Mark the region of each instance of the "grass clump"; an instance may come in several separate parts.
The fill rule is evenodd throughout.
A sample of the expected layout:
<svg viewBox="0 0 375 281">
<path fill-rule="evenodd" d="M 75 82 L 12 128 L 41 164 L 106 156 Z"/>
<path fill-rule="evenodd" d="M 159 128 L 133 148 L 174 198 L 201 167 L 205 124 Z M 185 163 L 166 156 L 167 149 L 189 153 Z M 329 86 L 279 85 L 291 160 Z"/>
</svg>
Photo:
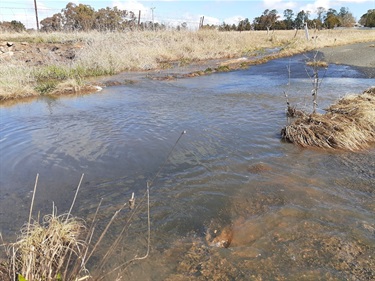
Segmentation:
<svg viewBox="0 0 375 281">
<path fill-rule="evenodd" d="M 87 248 L 87 242 L 81 238 L 85 232 L 85 228 L 83 222 L 66 214 L 58 216 L 52 214 L 44 217 L 41 223 L 36 221 L 23 227 L 21 231 L 21 235 L 17 242 L 12 244 L 12 249 L 11 272 L 12 280 L 22 280 L 22 278 L 29 281 L 36 280 L 84 280 L 86 273 L 84 266 L 84 259 Z"/>
<path fill-rule="evenodd" d="M 37 174 L 30 210 L 28 223 L 22 227 L 20 236 L 15 243 L 5 244 L 0 233 L 0 238 L 6 250 L 7 261 L 0 260 L 0 281 L 68 281 L 101 280 L 110 276 L 116 276 L 118 280 L 127 267 L 134 262 L 146 259 L 149 255 L 150 247 L 151 224 L 150 219 L 150 197 L 149 190 L 152 183 L 147 182 L 147 190 L 144 197 L 136 205 L 134 193 L 129 201 L 124 203 L 115 211 L 110 219 L 105 225 L 104 229 L 98 233 L 94 229 L 100 229 L 98 215 L 103 199 L 99 203 L 89 227 L 87 227 L 84 221 L 71 215 L 84 175 L 82 175 L 69 211 L 62 215 L 57 216 L 54 205 L 52 213 L 43 217 L 42 221 L 32 219 L 32 215 L 39 174 Z M 141 256 L 137 255 L 125 261 L 121 260 L 113 264 L 112 258 L 126 234 L 135 215 L 147 199 L 147 250 L 145 255 Z M 120 232 L 113 242 L 109 244 L 109 247 L 100 253 L 99 248 L 112 225 L 117 219 L 124 223 Z M 92 273 L 87 269 L 87 265 L 93 256 L 99 258 Z M 125 206 L 129 206 L 128 218 L 124 221 L 124 217 L 119 218 L 119 214 L 124 210 Z M 107 266 L 111 260 L 110 268 Z"/>
<path fill-rule="evenodd" d="M 47 81 L 42 83 L 41 83 L 36 86 L 35 89 L 37 92 L 43 95 L 53 91 L 56 87 L 57 86 L 57 82 L 53 81 Z"/>
<path fill-rule="evenodd" d="M 315 61 L 310 61 L 306 62 L 306 65 L 311 67 L 322 68 L 326 68 L 328 67 L 328 63 L 324 61 L 317 61 L 313 60 Z"/>
<path fill-rule="evenodd" d="M 325 114 L 320 114 L 316 113 L 308 114 L 304 113 L 299 115 L 293 122 L 282 129 L 281 134 L 283 140 L 305 147 L 315 147 L 327 149 L 343 149 L 352 151 L 365 148 L 375 141 L 375 86 L 360 94 L 347 96 L 339 100 L 336 104 L 332 105 L 327 109 Z"/>
</svg>

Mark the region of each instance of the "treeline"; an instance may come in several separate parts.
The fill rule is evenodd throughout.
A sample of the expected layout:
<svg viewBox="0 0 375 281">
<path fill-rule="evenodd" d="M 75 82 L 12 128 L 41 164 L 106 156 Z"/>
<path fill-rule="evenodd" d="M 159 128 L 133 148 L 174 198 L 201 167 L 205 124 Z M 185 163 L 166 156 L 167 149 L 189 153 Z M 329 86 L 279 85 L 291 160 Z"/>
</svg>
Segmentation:
<svg viewBox="0 0 375 281">
<path fill-rule="evenodd" d="M 88 31 L 92 30 L 105 31 L 123 31 L 128 29 L 132 30 L 136 27 L 142 29 L 155 29 L 153 28 L 162 29 L 166 27 L 157 23 L 147 22 L 139 22 L 138 18 L 134 12 L 120 9 L 116 7 L 110 8 L 109 7 L 100 9 L 97 11 L 89 5 L 68 3 L 64 9 L 59 13 L 55 14 L 51 17 L 47 17 L 40 22 L 41 26 L 41 31 Z"/>
<path fill-rule="evenodd" d="M 134 12 L 126 10 L 122 10 L 116 7 L 110 8 L 109 7 L 96 10 L 89 5 L 68 3 L 64 9 L 50 17 L 43 19 L 40 23 L 41 27 L 40 30 L 45 32 L 60 31 L 88 31 L 92 30 L 103 31 L 148 30 L 161 30 L 166 29 L 166 25 L 151 21 L 141 22 L 139 13 L 137 16 Z M 207 29 L 216 29 L 220 31 L 271 30 L 281 30 L 300 29 L 307 25 L 307 27 L 317 29 L 331 29 L 337 27 L 351 27 L 355 25 L 356 21 L 352 14 L 347 8 L 343 7 L 338 11 L 334 9 L 326 9 L 320 6 L 314 13 L 318 16 L 312 20 L 311 13 L 303 10 L 295 14 L 293 10 L 289 9 L 284 10 L 282 20 L 276 9 L 271 10 L 267 9 L 260 15 L 250 22 L 248 18 L 239 21 L 238 24 L 228 24 L 224 22 L 220 25 L 200 25 L 200 28 Z M 20 22 L 14 20 L 10 22 L 0 22 L 0 30 L 20 32 L 26 30 L 25 26 Z M 370 9 L 360 19 L 358 23 L 366 27 L 375 27 L 375 9 Z M 185 22 L 174 28 L 178 30 L 190 28 Z"/>
<path fill-rule="evenodd" d="M 334 9 L 326 9 L 320 6 L 315 12 L 317 17 L 313 19 L 310 18 L 310 12 L 302 10 L 296 14 L 290 9 L 286 9 L 283 13 L 284 19 L 281 20 L 277 10 L 273 9 L 273 10 L 266 9 L 261 16 L 255 18 L 251 24 L 248 18 L 239 21 L 238 25 L 222 23 L 218 28 L 220 31 L 234 31 L 257 30 L 281 30 L 300 29 L 307 25 L 307 27 L 317 29 L 331 29 L 337 27 L 352 27 L 357 23 L 351 12 L 349 12 L 348 8 L 343 7 L 338 11 Z M 375 9 L 373 9 L 364 14 L 359 21 L 360 24 L 366 27 L 375 27 Z M 218 27 L 211 25 L 205 25 L 204 28 L 216 28 Z"/>
</svg>

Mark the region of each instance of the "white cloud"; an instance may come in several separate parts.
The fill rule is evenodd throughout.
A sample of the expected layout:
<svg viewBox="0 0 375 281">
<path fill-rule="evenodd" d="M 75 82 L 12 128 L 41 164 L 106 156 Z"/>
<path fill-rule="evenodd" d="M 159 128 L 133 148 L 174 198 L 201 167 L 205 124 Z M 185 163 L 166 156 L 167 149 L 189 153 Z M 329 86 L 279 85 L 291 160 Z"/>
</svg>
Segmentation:
<svg viewBox="0 0 375 281">
<path fill-rule="evenodd" d="M 309 11 L 314 14 L 318 7 L 322 7 L 326 9 L 331 8 L 331 4 L 329 0 L 317 0 L 313 3 L 309 4 L 302 6 L 301 6 L 300 10 Z"/>
<path fill-rule="evenodd" d="M 231 24 L 229 25 L 236 24 L 236 26 L 239 22 L 240 21 L 245 19 L 245 17 L 241 16 L 234 16 L 224 19 L 224 22 L 227 24 Z M 249 19 L 250 21 L 252 20 L 250 19 Z"/>
<path fill-rule="evenodd" d="M 263 0 L 263 5 L 265 8 L 266 9 L 274 9 L 278 10 L 293 9 L 297 7 L 297 3 L 293 1 L 275 0 Z"/>
<path fill-rule="evenodd" d="M 212 25 L 220 25 L 221 23 L 219 19 L 214 17 L 204 16 L 204 25 L 208 24 L 210 25 L 214 24 Z"/>
<path fill-rule="evenodd" d="M 140 10 L 143 11 L 150 10 L 151 7 L 147 7 L 145 6 L 141 3 L 136 0 L 128 0 L 126 1 L 113 1 L 112 4 L 113 7 L 117 6 L 118 8 L 122 10 L 126 10 L 135 12 Z"/>
</svg>

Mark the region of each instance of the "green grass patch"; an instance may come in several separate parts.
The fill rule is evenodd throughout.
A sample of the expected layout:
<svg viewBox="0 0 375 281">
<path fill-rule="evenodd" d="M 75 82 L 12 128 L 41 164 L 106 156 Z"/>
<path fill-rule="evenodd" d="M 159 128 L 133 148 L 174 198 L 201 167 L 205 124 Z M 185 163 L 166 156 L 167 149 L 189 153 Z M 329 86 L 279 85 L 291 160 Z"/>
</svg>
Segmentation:
<svg viewBox="0 0 375 281">
<path fill-rule="evenodd" d="M 71 71 L 67 68 L 63 66 L 53 65 L 49 65 L 37 69 L 35 73 L 36 82 L 37 81 L 56 80 L 61 80 L 59 81 L 65 80 L 69 78 L 71 78 Z"/>
<path fill-rule="evenodd" d="M 48 81 L 40 83 L 34 89 L 42 95 L 48 94 L 49 93 L 56 89 L 58 82 L 54 81 L 50 80 L 52 81 Z"/>
<path fill-rule="evenodd" d="M 225 65 L 226 66 L 220 66 L 215 69 L 217 72 L 226 72 L 230 71 L 230 70 L 229 66 Z"/>
</svg>

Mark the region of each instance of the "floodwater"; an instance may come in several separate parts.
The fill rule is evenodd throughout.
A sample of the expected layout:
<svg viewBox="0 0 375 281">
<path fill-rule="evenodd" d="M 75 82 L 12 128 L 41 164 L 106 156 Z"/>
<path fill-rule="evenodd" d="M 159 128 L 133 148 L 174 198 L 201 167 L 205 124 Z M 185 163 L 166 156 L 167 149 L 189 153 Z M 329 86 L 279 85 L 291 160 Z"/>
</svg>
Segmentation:
<svg viewBox="0 0 375 281">
<path fill-rule="evenodd" d="M 114 280 L 118 276 L 126 280 L 375 280 L 375 146 L 360 152 L 326 151 L 300 148 L 280 140 L 280 130 L 286 124 L 284 91 L 288 93 L 290 103 L 311 110 L 311 82 L 303 66 L 303 56 L 296 56 L 232 72 L 171 81 L 155 81 L 145 78 L 129 85 L 109 87 L 90 95 L 40 99 L 36 101 L 0 108 L 0 230 L 5 240 L 14 239 L 23 223 L 27 221 L 36 174 L 39 178 L 34 207 L 34 217 L 52 212 L 53 202 L 59 213 L 69 211 L 81 174 L 85 175 L 72 213 L 90 223 L 101 199 L 96 236 L 100 235 L 113 214 L 135 193 L 136 207 L 133 211 L 126 208 L 119 213 L 89 265 L 91 273 L 101 275 L 122 264 L 124 269 L 119 275 L 110 273 L 103 279 Z M 319 73 L 323 79 L 318 99 L 320 111 L 345 94 L 358 93 L 375 84 L 375 79 L 368 79 L 352 67 L 331 65 L 326 72 Z M 147 252 L 147 181 L 150 181 L 151 244 L 148 258 L 127 264 L 133 257 L 142 257 Z M 121 239 L 105 263 L 101 264 L 102 256 L 123 228 Z"/>
</svg>

